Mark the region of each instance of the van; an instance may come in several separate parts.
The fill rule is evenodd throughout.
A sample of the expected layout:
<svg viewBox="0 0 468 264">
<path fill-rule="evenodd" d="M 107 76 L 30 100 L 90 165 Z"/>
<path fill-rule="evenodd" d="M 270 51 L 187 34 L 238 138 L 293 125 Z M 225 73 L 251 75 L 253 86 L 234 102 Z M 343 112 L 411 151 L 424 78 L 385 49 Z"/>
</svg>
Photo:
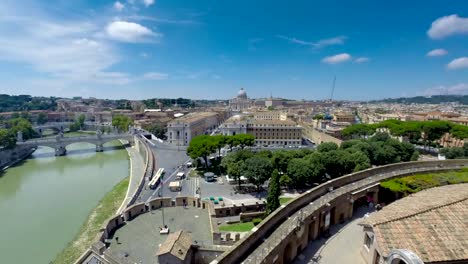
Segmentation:
<svg viewBox="0 0 468 264">
<path fill-rule="evenodd" d="M 177 180 L 181 180 L 185 178 L 185 173 L 183 172 L 179 172 L 178 174 L 177 172 L 176 179 Z"/>
</svg>

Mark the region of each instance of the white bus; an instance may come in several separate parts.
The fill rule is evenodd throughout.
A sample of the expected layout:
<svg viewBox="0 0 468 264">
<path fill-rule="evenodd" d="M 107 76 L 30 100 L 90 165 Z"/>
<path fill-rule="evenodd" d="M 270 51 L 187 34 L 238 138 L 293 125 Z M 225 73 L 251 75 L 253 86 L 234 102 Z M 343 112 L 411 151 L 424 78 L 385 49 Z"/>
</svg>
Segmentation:
<svg viewBox="0 0 468 264">
<path fill-rule="evenodd" d="M 153 178 L 148 184 L 149 188 L 151 189 L 155 189 L 159 184 L 164 174 L 165 173 L 164 168 L 160 168 L 153 177 Z"/>
</svg>

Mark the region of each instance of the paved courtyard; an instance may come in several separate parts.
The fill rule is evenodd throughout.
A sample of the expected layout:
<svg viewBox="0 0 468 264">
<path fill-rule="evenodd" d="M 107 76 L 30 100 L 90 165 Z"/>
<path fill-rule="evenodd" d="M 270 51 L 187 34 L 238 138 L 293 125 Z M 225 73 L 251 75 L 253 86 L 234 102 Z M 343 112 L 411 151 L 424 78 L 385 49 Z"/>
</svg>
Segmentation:
<svg viewBox="0 0 468 264">
<path fill-rule="evenodd" d="M 163 227 L 162 218 L 162 210 L 159 209 L 139 216 L 117 230 L 114 235 L 109 249 L 113 256 L 120 259 L 125 259 L 130 263 L 154 264 L 158 263 L 156 256 L 160 245 L 166 240 L 167 235 L 159 235 L 159 227 Z M 179 207 L 164 208 L 164 215 L 165 223 L 170 229 L 171 233 L 181 230 L 192 232 L 192 239 L 199 244 L 208 245 L 212 244 L 209 218 L 208 211 L 203 209 L 190 207 L 187 208 Z M 119 244 L 116 243 L 115 237 L 119 237 Z"/>
<path fill-rule="evenodd" d="M 332 236 L 328 238 L 323 238 L 310 242 L 308 246 L 294 261 L 295 264 L 314 264 L 318 263 L 323 264 L 348 263 L 357 264 L 365 264 L 365 263 L 360 254 L 360 250 L 363 245 L 363 241 L 364 239 L 362 231 L 362 227 L 358 225 L 367 211 L 367 207 L 360 207 L 355 214 L 355 215 L 351 221 L 341 225 L 339 224 L 332 227 L 331 232 Z M 318 261 L 314 261 L 314 257 L 319 256 Z"/>
</svg>

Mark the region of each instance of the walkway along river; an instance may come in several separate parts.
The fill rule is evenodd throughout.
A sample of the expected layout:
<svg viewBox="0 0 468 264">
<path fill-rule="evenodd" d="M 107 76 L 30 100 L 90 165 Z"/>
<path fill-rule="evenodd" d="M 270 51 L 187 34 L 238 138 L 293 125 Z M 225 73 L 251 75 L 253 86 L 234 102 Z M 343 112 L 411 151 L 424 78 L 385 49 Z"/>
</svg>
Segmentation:
<svg viewBox="0 0 468 264">
<path fill-rule="evenodd" d="M 2 263 L 29 264 L 29 263 L 46 264 L 50 263 L 54 258 L 74 237 L 89 214 L 103 196 L 115 185 L 129 175 L 129 165 L 128 156 L 125 149 L 110 146 L 115 144 L 106 144 L 104 153 L 95 153 L 95 146 L 85 143 L 77 143 L 67 147 L 67 156 L 59 157 L 54 157 L 54 150 L 49 148 L 40 148 L 28 159 L 23 162 L 0 173 L 0 254 Z"/>
</svg>

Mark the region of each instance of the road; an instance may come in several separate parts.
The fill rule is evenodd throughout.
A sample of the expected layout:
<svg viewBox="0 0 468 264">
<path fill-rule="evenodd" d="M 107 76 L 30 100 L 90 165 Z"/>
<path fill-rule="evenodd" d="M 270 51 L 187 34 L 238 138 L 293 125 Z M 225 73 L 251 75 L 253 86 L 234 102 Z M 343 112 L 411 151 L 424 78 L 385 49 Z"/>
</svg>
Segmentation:
<svg viewBox="0 0 468 264">
<path fill-rule="evenodd" d="M 190 160 L 186 153 L 186 147 L 179 147 L 153 140 L 150 140 L 150 150 L 154 153 L 156 162 L 155 169 L 164 168 L 165 170 L 165 175 L 162 186 L 162 196 L 167 197 L 174 197 L 178 196 L 178 192 L 173 192 L 169 190 L 168 186 L 171 181 L 175 180 L 175 175 L 180 171 L 188 172 L 182 164 L 186 164 Z M 154 190 L 149 189 L 147 186 L 147 181 L 146 179 L 145 187 L 141 193 L 138 200 L 145 202 L 158 196 L 160 191 L 160 187 Z M 182 196 L 186 193 L 194 194 L 190 191 L 191 185 L 187 182 L 190 180 L 183 180 L 182 191 Z"/>
</svg>

